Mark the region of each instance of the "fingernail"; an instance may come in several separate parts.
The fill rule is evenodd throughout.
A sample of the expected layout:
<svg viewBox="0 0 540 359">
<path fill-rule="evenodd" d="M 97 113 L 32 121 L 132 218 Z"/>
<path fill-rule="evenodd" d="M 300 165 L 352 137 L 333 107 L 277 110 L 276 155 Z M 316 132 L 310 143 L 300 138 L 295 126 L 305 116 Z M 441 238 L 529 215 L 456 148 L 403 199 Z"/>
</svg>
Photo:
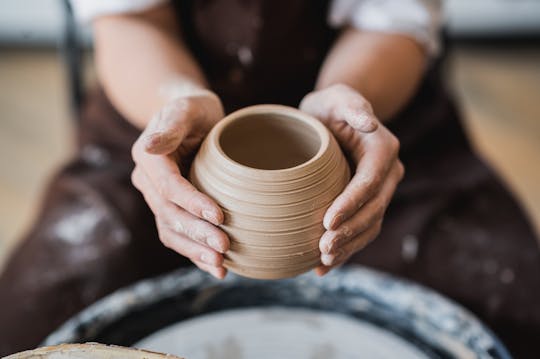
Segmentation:
<svg viewBox="0 0 540 359">
<path fill-rule="evenodd" d="M 322 236 L 320 240 L 320 251 L 323 253 L 329 253 L 329 249 L 331 245 L 331 241 L 330 232 L 326 231 Z"/>
<path fill-rule="evenodd" d="M 216 273 L 217 274 L 216 277 L 217 278 L 221 280 L 222 280 L 226 277 L 227 273 L 226 271 L 222 272 L 220 272 L 218 273 L 220 274 Z"/>
<path fill-rule="evenodd" d="M 326 215 L 323 220 L 323 226 L 324 226 L 326 230 L 332 230 L 336 224 L 336 222 L 340 221 L 343 216 L 341 215 L 343 214 L 338 214 L 331 217 L 327 215 Z"/>
<path fill-rule="evenodd" d="M 222 245 L 218 238 L 214 237 L 209 237 L 208 240 L 208 245 L 212 248 L 221 253 L 224 253 L 225 250 Z"/>
<path fill-rule="evenodd" d="M 364 122 L 360 130 L 361 132 L 368 133 L 374 132 L 378 127 L 378 124 L 374 121 L 370 120 L 365 122 Z"/>
<path fill-rule="evenodd" d="M 331 230 L 335 229 L 341 224 L 343 219 L 343 215 L 341 214 L 339 214 L 335 216 L 334 217 L 330 223 L 329 227 L 330 227 Z"/>
<path fill-rule="evenodd" d="M 203 210 L 202 213 L 203 218 L 212 223 L 217 225 L 218 224 L 218 215 L 212 210 Z"/>
<path fill-rule="evenodd" d="M 147 152 L 154 153 L 160 153 L 164 151 L 168 151 L 172 144 L 172 141 L 174 137 L 169 134 L 165 132 L 156 132 L 147 136 L 145 140 L 145 148 Z"/>
<path fill-rule="evenodd" d="M 330 269 L 325 267 L 324 268 L 318 269 L 316 273 L 319 277 L 323 277 L 324 276 L 328 273 Z"/>
<path fill-rule="evenodd" d="M 323 219 L 323 226 L 326 230 L 330 230 L 330 226 L 331 218 L 327 216 L 326 215 Z"/>
<path fill-rule="evenodd" d="M 323 265 L 327 266 L 331 266 L 333 263 L 335 259 L 335 256 L 332 254 L 322 254 L 321 257 L 321 261 Z"/>
<path fill-rule="evenodd" d="M 161 141 L 161 133 L 157 132 L 149 134 L 145 138 L 145 148 L 147 149 L 151 149 L 159 145 Z"/>
</svg>

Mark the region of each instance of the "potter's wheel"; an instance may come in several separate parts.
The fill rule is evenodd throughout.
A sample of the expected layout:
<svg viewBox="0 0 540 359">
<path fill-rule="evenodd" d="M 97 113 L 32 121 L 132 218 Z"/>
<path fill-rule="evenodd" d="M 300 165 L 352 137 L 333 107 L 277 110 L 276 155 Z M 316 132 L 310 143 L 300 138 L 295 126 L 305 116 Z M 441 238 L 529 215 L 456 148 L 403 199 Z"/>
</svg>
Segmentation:
<svg viewBox="0 0 540 359">
<path fill-rule="evenodd" d="M 266 308 L 262 309 L 233 310 L 207 315 L 168 327 L 135 344 L 135 347 L 169 353 L 192 359 L 205 359 L 209 358 L 232 359 L 255 358 L 261 359 L 282 358 L 299 358 L 356 359 L 361 352 L 363 358 L 396 359 L 428 359 L 425 354 L 398 336 L 369 323 L 352 319 L 344 315 L 303 309 Z"/>
<path fill-rule="evenodd" d="M 144 281 L 115 293 L 88 308 L 69 321 L 47 339 L 45 344 L 52 345 L 67 342 L 96 342 L 139 347 L 184 356 L 189 359 L 293 358 L 297 359 L 388 358 L 511 358 L 495 336 L 467 311 L 430 290 L 374 271 L 356 267 L 350 267 L 335 271 L 322 278 L 309 274 L 292 279 L 276 281 L 257 281 L 230 275 L 222 282 L 213 279 L 197 270 L 181 270 L 153 280 Z"/>
</svg>

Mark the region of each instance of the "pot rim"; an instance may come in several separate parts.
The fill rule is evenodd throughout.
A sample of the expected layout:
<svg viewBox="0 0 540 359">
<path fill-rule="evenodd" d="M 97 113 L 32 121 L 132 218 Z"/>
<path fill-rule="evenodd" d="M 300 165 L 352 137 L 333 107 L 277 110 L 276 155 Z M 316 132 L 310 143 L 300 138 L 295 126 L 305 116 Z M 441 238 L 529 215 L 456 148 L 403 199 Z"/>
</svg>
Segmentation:
<svg viewBox="0 0 540 359">
<path fill-rule="evenodd" d="M 315 162 L 319 161 L 329 149 L 331 139 L 329 131 L 325 125 L 312 116 L 297 109 L 289 106 L 270 104 L 261 104 L 243 108 L 232 113 L 226 116 L 223 120 L 219 121 L 209 135 L 208 141 L 210 141 L 220 157 L 230 165 L 234 167 L 236 171 L 241 171 L 247 174 L 257 175 L 266 174 L 282 174 L 286 175 L 300 171 L 311 166 Z M 262 169 L 250 167 L 242 164 L 236 161 L 227 155 L 221 146 L 220 139 L 223 132 L 228 126 L 237 121 L 246 117 L 256 115 L 273 115 L 271 114 L 289 117 L 293 121 L 300 121 L 312 128 L 318 135 L 320 142 L 319 148 L 315 155 L 308 160 L 296 166 L 280 169 Z"/>
</svg>

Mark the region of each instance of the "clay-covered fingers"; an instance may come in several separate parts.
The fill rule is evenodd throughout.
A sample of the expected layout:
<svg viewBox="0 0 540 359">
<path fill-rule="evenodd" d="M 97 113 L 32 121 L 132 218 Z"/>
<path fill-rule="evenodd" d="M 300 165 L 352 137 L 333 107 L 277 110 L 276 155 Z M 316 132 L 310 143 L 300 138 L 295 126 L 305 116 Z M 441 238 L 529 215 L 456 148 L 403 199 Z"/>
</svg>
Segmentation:
<svg viewBox="0 0 540 359">
<path fill-rule="evenodd" d="M 354 176 L 340 195 L 335 199 L 326 212 L 322 222 L 326 230 L 320 241 L 321 261 L 328 266 L 321 266 L 316 272 L 323 274 L 362 248 L 377 235 L 386 209 L 403 174 L 403 167 L 399 159 L 399 142 L 387 128 L 380 123 L 375 115 L 371 105 L 361 94 L 351 87 L 337 84 L 308 94 L 301 102 L 300 109 L 316 117 L 327 126 L 334 135 L 356 168 Z"/>
<path fill-rule="evenodd" d="M 351 256 L 362 249 L 377 237 L 381 229 L 382 223 L 382 219 L 378 221 L 367 230 L 352 238 L 346 245 L 332 253 L 321 255 L 321 265 L 315 269 L 316 275 L 323 275 L 332 269 L 344 264 Z"/>
<path fill-rule="evenodd" d="M 192 117 L 198 117 L 196 108 L 191 101 L 185 100 L 179 100 L 167 104 L 156 114 L 152 118 L 135 144 L 133 149 L 139 149 L 139 153 L 147 152 L 153 154 L 170 154 L 176 150 L 188 132 L 192 124 Z M 138 154 L 134 152 L 134 157 Z"/>
<path fill-rule="evenodd" d="M 211 198 L 200 192 L 187 180 L 181 174 L 178 163 L 189 159 L 181 157 L 192 154 L 211 127 L 223 117 L 223 108 L 218 97 L 210 91 L 193 87 L 193 92 L 181 91 L 184 95 L 172 100 L 161 109 L 151 120 L 132 148 L 132 156 L 136 165 L 132 175 L 132 181 L 142 194 L 155 215 L 160 239 L 164 245 L 187 257 L 203 269 L 221 279 L 227 271 L 222 267 L 223 259 L 222 253 L 229 249 L 229 241 L 225 233 L 215 226 L 223 222 L 223 213 L 220 208 Z"/>
<path fill-rule="evenodd" d="M 343 121 L 356 130 L 365 133 L 369 133 L 375 131 L 379 126 L 379 122 L 375 116 L 370 103 L 356 91 L 347 85 L 340 84 L 336 84 L 325 89 L 313 92 L 305 96 L 299 107 L 303 111 L 312 115 L 320 120 L 327 125 L 332 122 L 338 122 Z"/>
<path fill-rule="evenodd" d="M 193 240 L 209 247 L 220 253 L 225 253 L 229 248 L 229 239 L 225 233 L 215 226 L 203 220 L 197 218 L 187 212 L 173 206 L 169 212 L 163 215 L 164 220 L 176 233 L 181 234 Z"/>
<path fill-rule="evenodd" d="M 144 195 L 146 201 L 154 213 L 158 221 L 171 229 L 175 232 L 197 242 L 215 250 L 220 253 L 225 253 L 229 248 L 230 243 L 228 237 L 222 230 L 211 224 L 194 216 L 181 208 L 166 200 L 156 191 L 144 172 L 138 166 L 133 172 L 132 179 L 133 183 Z"/>
<path fill-rule="evenodd" d="M 397 186 L 403 175 L 403 166 L 398 160 L 392 168 L 387 177 L 384 181 L 380 191 L 355 213 L 335 229 L 326 231 L 321 238 L 319 245 L 320 250 L 323 256 L 329 254 L 334 254 L 338 252 L 361 233 L 368 230 L 379 223 L 383 218 L 386 210 L 391 200 Z"/>
<path fill-rule="evenodd" d="M 223 268 L 223 255 L 208 247 L 194 241 L 176 232 L 167 226 L 158 224 L 158 230 L 161 241 L 167 247 L 188 258 L 198 266 L 213 275 L 218 272 L 220 268 Z"/>
<path fill-rule="evenodd" d="M 392 167 L 398 160 L 399 142 L 377 119 L 369 102 L 360 94 L 349 86 L 343 85 L 335 85 L 309 94 L 301 101 L 300 108 L 304 111 L 310 113 L 326 124 L 333 133 L 356 166 L 355 174 L 350 182 L 341 195 L 337 197 L 325 214 L 323 224 L 327 230 L 334 230 L 342 223 L 352 216 L 379 191 Z"/>
<path fill-rule="evenodd" d="M 352 216 L 366 203 L 379 192 L 381 188 L 389 177 L 390 170 L 397 166 L 403 170 L 398 158 L 399 148 L 399 143 L 395 137 L 385 128 L 381 126 L 376 132 L 367 135 L 360 141 L 363 148 L 363 153 L 357 164 L 354 176 L 344 190 L 334 201 L 325 214 L 323 221 L 324 227 L 328 230 L 334 230 L 342 223 Z"/>
<path fill-rule="evenodd" d="M 221 102 L 217 96 L 209 91 L 205 90 L 191 96 L 178 98 L 166 104 L 151 120 L 143 132 L 136 145 L 143 147 L 146 152 L 153 154 L 169 154 L 175 151 L 189 134 L 195 134 L 199 141 L 210 130 L 212 126 L 222 118 L 224 114 Z"/>
<path fill-rule="evenodd" d="M 200 109 L 193 100 L 182 99 L 171 103 L 164 107 L 152 120 L 132 148 L 132 155 L 136 164 L 147 176 L 160 195 L 196 216 L 218 225 L 223 221 L 223 213 L 217 204 L 207 196 L 197 191 L 181 174 L 177 164 L 176 151 L 192 127 L 194 122 L 201 118 L 207 112 Z"/>
<path fill-rule="evenodd" d="M 200 192 L 186 179 L 181 174 L 173 155 L 142 155 L 137 164 L 146 175 L 149 180 L 160 196 L 169 201 L 184 209 L 193 215 L 203 219 L 215 225 L 219 225 L 223 222 L 224 216 L 222 211 L 218 205 L 208 196 Z"/>
<path fill-rule="evenodd" d="M 136 168 L 132 175 L 132 182 L 142 193 L 147 203 L 155 215 L 160 239 L 165 246 L 188 258 L 200 268 L 220 279 L 226 275 L 226 270 L 223 266 L 223 254 L 229 247 L 229 240 L 224 232 L 207 222 L 199 219 L 171 203 L 164 200 L 154 188 L 144 173 L 140 168 Z"/>
<path fill-rule="evenodd" d="M 227 273 L 227 269 L 222 266 L 218 267 L 213 266 L 200 262 L 194 262 L 195 265 L 200 269 L 210 274 L 219 279 L 224 279 Z"/>
</svg>

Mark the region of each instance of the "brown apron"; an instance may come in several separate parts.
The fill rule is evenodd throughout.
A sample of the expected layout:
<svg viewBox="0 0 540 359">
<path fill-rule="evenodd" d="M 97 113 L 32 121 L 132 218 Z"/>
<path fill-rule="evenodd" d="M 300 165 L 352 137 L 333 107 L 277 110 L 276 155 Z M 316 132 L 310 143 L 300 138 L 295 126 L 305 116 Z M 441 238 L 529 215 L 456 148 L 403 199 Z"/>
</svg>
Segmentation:
<svg viewBox="0 0 540 359">
<path fill-rule="evenodd" d="M 401 157 L 408 171 L 386 215 L 382 233 L 376 241 L 355 256 L 352 261 L 384 270 L 425 284 L 449 296 L 470 309 L 496 331 L 517 358 L 540 358 L 537 341 L 540 336 L 540 256 L 534 235 L 521 209 L 496 176 L 472 152 L 452 104 L 441 83 L 439 67 L 437 63 L 426 76 L 416 98 L 388 125 L 402 143 Z M 73 160 L 57 174 L 49 186 L 39 218 L 10 259 L 0 279 L 0 356 L 36 346 L 45 336 L 73 314 L 117 288 L 189 263 L 186 259 L 164 248 L 159 242 L 152 214 L 140 194 L 131 186 L 130 175 L 133 166 L 129 149 L 139 133 L 116 112 L 100 90 L 95 90 L 87 98 L 79 131 L 79 150 Z M 228 111 L 256 103 L 279 103 L 297 106 L 301 98 L 312 89 L 321 64 L 336 35 L 326 24 L 328 2 L 311 0 L 267 1 L 255 0 L 175 1 L 182 25 L 184 37 L 207 75 L 212 87 L 222 98 Z"/>
</svg>

